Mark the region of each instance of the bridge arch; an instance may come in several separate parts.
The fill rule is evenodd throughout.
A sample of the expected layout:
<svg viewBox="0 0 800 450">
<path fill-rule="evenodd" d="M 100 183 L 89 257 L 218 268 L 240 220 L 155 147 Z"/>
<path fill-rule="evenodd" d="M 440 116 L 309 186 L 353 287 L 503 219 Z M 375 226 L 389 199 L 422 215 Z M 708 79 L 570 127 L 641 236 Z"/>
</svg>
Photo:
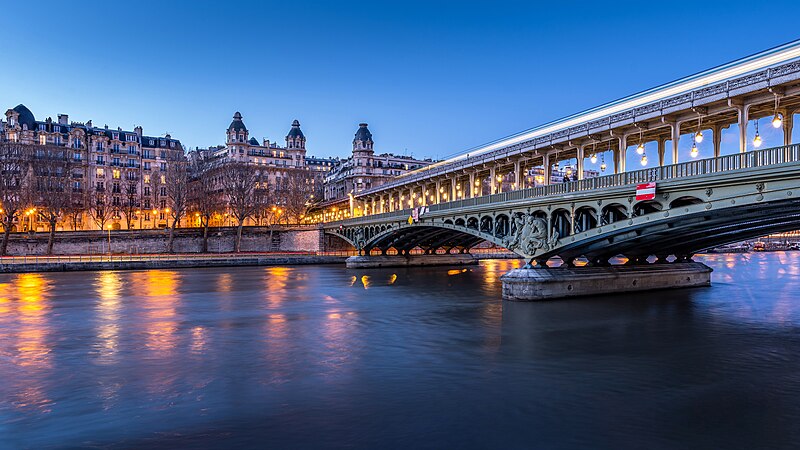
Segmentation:
<svg viewBox="0 0 800 450">
<path fill-rule="evenodd" d="M 564 237 L 572 235 L 571 212 L 563 208 L 560 208 L 553 211 L 551 217 L 551 228 L 555 229 L 560 237 Z"/>
<path fill-rule="evenodd" d="M 644 200 L 646 201 L 641 201 L 635 204 L 633 208 L 633 216 L 638 217 L 647 214 L 655 213 L 660 211 L 663 209 L 663 205 L 659 201 L 653 200 Z"/>
</svg>

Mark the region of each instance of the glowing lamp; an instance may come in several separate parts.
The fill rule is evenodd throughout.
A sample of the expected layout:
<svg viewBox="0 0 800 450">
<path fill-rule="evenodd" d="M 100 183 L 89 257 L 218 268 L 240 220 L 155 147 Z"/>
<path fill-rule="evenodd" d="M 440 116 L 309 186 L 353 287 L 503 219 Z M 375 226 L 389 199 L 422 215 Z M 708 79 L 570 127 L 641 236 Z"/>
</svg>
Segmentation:
<svg viewBox="0 0 800 450">
<path fill-rule="evenodd" d="M 643 143 L 640 143 L 637 147 L 636 151 L 638 155 L 643 155 L 645 151 L 645 148 Z"/>
<path fill-rule="evenodd" d="M 762 139 L 758 133 L 756 133 L 756 134 L 753 141 L 753 146 L 756 148 L 760 147 L 762 143 Z"/>
<path fill-rule="evenodd" d="M 776 128 L 780 128 L 782 124 L 782 117 L 781 119 L 780 115 L 776 114 L 773 119 L 772 122 L 773 127 Z"/>
<path fill-rule="evenodd" d="M 593 164 L 597 162 L 597 156 L 596 154 L 592 154 L 590 158 L 590 160 Z"/>
<path fill-rule="evenodd" d="M 690 154 L 692 158 L 695 158 L 700 154 L 695 142 L 692 147 L 691 150 Z"/>
<path fill-rule="evenodd" d="M 695 144 L 696 143 L 700 143 L 703 141 L 704 137 L 701 131 L 697 131 L 694 137 Z"/>
<path fill-rule="evenodd" d="M 646 166 L 648 162 L 647 156 L 646 155 L 642 155 L 641 161 L 641 165 L 644 166 Z"/>
</svg>

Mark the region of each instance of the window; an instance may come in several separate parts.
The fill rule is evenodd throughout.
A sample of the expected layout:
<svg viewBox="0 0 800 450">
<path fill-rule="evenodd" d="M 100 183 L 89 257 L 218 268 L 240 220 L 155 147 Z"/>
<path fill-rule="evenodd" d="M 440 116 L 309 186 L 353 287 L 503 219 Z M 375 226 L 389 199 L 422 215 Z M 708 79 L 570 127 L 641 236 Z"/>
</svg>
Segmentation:
<svg viewBox="0 0 800 450">
<path fill-rule="evenodd" d="M 151 166 L 150 168 L 151 163 L 149 162 L 144 162 L 144 170 L 151 170 Z"/>
<path fill-rule="evenodd" d="M 39 124 L 38 126 L 38 130 L 41 131 L 46 131 L 46 124 Z"/>
<path fill-rule="evenodd" d="M 151 193 L 150 187 L 149 186 L 145 186 L 144 188 L 144 192 L 143 192 L 145 196 L 149 196 Z M 150 199 L 146 200 L 146 205 L 145 207 L 149 208 L 149 200 Z"/>
<path fill-rule="evenodd" d="M 150 182 L 150 176 L 151 175 L 148 174 L 144 175 L 144 183 L 145 183 L 149 184 Z"/>
<path fill-rule="evenodd" d="M 136 140 L 136 135 L 132 135 L 128 134 L 130 135 L 126 135 L 126 141 L 131 142 L 135 142 Z"/>
<path fill-rule="evenodd" d="M 115 193 L 120 193 L 120 185 L 118 182 L 114 182 L 112 186 L 112 192 Z"/>
<path fill-rule="evenodd" d="M 105 187 L 103 182 L 96 182 L 96 190 L 99 192 L 103 192 Z"/>
<path fill-rule="evenodd" d="M 61 143 L 61 137 L 59 136 L 55 136 L 53 139 L 53 143 L 56 145 L 60 145 Z"/>
<path fill-rule="evenodd" d="M 73 139 L 73 148 L 81 148 L 81 142 L 80 138 L 77 138 L 77 137 Z"/>
<path fill-rule="evenodd" d="M 166 196 L 167 194 L 166 187 L 161 187 L 160 190 L 160 195 L 162 196 Z"/>
<path fill-rule="evenodd" d="M 149 144 L 151 147 L 154 146 L 154 141 L 155 140 L 151 139 L 149 140 Z"/>
<path fill-rule="evenodd" d="M 166 151 L 162 150 L 161 152 L 160 150 L 160 156 L 162 159 L 166 159 Z"/>
<path fill-rule="evenodd" d="M 76 151 L 73 155 L 73 157 L 74 161 L 79 162 L 81 161 L 81 153 L 77 152 Z"/>
<path fill-rule="evenodd" d="M 47 141 L 47 136 L 45 135 L 40 135 L 39 137 L 39 141 L 40 145 L 46 145 Z"/>
<path fill-rule="evenodd" d="M 170 146 L 171 148 L 175 148 L 175 142 L 170 142 Z"/>
<path fill-rule="evenodd" d="M 165 175 L 161 175 L 160 180 L 160 181 L 162 184 L 165 183 Z"/>
<path fill-rule="evenodd" d="M 113 169 L 112 175 L 114 179 L 120 179 L 120 171 L 115 169 L 114 171 Z"/>
<path fill-rule="evenodd" d="M 104 150 L 104 146 L 103 142 L 97 142 L 96 145 L 96 151 L 99 152 L 103 152 Z"/>
<path fill-rule="evenodd" d="M 96 170 L 96 176 L 99 178 L 104 178 L 104 170 L 99 168 L 97 169 Z"/>
</svg>

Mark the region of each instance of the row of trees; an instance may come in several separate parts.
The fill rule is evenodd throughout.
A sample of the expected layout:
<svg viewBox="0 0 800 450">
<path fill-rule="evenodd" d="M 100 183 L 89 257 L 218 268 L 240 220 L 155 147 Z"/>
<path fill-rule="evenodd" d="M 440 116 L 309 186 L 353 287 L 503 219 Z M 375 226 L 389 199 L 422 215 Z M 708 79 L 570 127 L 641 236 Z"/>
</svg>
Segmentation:
<svg viewBox="0 0 800 450">
<path fill-rule="evenodd" d="M 189 208 L 196 214 L 203 229 L 203 252 L 208 252 L 208 232 L 213 216 L 228 213 L 235 221 L 237 230 L 234 246 L 236 252 L 241 251 L 241 239 L 244 225 L 248 219 L 260 226 L 271 226 L 281 222 L 288 223 L 298 223 L 308 211 L 315 193 L 315 186 L 305 170 L 291 170 L 284 172 L 280 183 L 270 184 L 268 174 L 256 165 L 237 162 L 231 162 L 223 164 L 200 160 L 194 162 L 190 170 L 191 175 L 187 193 Z"/>
<path fill-rule="evenodd" d="M 174 231 L 189 214 L 200 220 L 203 236 L 203 251 L 208 252 L 208 231 L 213 217 L 227 214 L 234 219 L 237 227 L 235 250 L 240 252 L 242 230 L 248 219 L 259 225 L 273 225 L 280 221 L 287 223 L 299 222 L 309 207 L 314 185 L 304 170 L 286 171 L 280 183 L 270 184 L 267 174 L 257 166 L 241 163 L 221 163 L 212 161 L 194 161 L 191 165 L 184 158 L 168 161 L 165 171 L 150 173 L 150 182 L 139 188 L 138 178 L 114 180 L 114 190 L 102 183 L 87 183 L 84 162 L 75 158 L 72 149 L 66 147 L 0 143 L 0 216 L 3 233 L 0 255 L 6 255 L 10 233 L 27 219 L 38 218 L 47 223 L 49 231 L 47 254 L 52 254 L 57 223 L 67 223 L 77 230 L 82 217 L 90 217 L 100 229 L 105 229 L 113 221 L 125 220 L 126 228 L 131 229 L 144 210 L 159 209 L 167 214 L 168 251 L 173 253 Z"/>
</svg>

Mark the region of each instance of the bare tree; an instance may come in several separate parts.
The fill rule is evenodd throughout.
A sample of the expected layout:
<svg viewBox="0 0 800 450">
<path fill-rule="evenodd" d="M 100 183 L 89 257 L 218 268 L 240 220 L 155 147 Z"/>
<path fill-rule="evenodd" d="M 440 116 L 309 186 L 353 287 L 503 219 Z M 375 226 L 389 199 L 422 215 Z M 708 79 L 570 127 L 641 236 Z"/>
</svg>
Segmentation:
<svg viewBox="0 0 800 450">
<path fill-rule="evenodd" d="M 48 223 L 49 231 L 47 254 L 52 256 L 53 250 L 56 226 L 72 203 L 72 181 L 73 175 L 79 178 L 80 174 L 73 174 L 73 170 L 81 166 L 73 159 L 71 150 L 65 147 L 51 146 L 40 146 L 35 149 L 32 173 L 34 177 L 32 188 L 33 202 L 39 209 L 40 213 Z"/>
<path fill-rule="evenodd" d="M 189 207 L 199 218 L 203 232 L 202 253 L 208 253 L 208 234 L 211 218 L 216 214 L 221 213 L 224 209 L 225 205 L 222 193 L 221 186 L 217 181 L 218 173 L 210 167 L 210 163 L 203 161 L 195 161 L 191 169 L 191 178 L 188 182 L 187 196 Z"/>
<path fill-rule="evenodd" d="M 141 214 L 141 196 L 138 190 L 137 184 L 132 180 L 127 180 L 128 182 L 124 187 L 125 200 L 121 206 L 121 211 L 126 221 L 126 229 L 130 230 L 135 219 L 137 219 L 137 213 Z"/>
<path fill-rule="evenodd" d="M 89 204 L 91 208 L 91 214 L 93 219 L 100 229 L 104 229 L 107 221 L 111 219 L 114 213 L 114 207 L 111 201 L 111 197 L 104 183 L 101 183 L 93 187 L 93 191 L 89 196 Z"/>
<path fill-rule="evenodd" d="M 301 218 L 305 216 L 310 206 L 313 202 L 314 189 L 314 185 L 306 172 L 301 170 L 293 170 L 285 175 L 281 186 L 278 192 L 278 203 L 283 207 L 284 211 L 283 218 L 287 224 L 291 221 L 295 223 L 299 223 Z"/>
<path fill-rule="evenodd" d="M 152 204 L 152 210 L 156 211 L 153 215 L 152 219 L 153 223 L 153 229 L 157 228 L 158 218 L 158 214 L 157 210 L 161 207 L 160 198 L 160 192 L 162 185 L 162 178 L 163 174 L 158 170 L 154 170 L 150 177 L 150 185 L 151 193 L 150 197 Z"/>
<path fill-rule="evenodd" d="M 260 173 L 254 165 L 242 163 L 228 163 L 221 167 L 221 176 L 223 189 L 232 215 L 237 220 L 237 230 L 234 248 L 234 252 L 240 252 L 242 232 L 245 220 L 251 217 L 259 210 L 260 202 Z"/>
<path fill-rule="evenodd" d="M 14 143 L 0 143 L 0 214 L 2 218 L 2 224 L 4 233 L 0 250 L 0 256 L 6 256 L 10 234 L 14 226 L 14 222 L 28 204 L 28 198 L 30 179 L 29 173 L 30 165 L 30 146 Z"/>
<path fill-rule="evenodd" d="M 69 204 L 65 209 L 64 214 L 69 220 L 72 230 L 78 230 L 80 220 L 83 214 L 88 211 L 91 205 L 91 198 L 89 186 L 84 184 L 82 187 L 74 187 L 70 191 L 70 200 Z M 83 228 L 82 223 L 80 228 Z"/>
<path fill-rule="evenodd" d="M 167 202 L 170 208 L 169 217 L 173 220 L 169 229 L 168 252 L 173 254 L 174 232 L 175 228 L 179 225 L 181 220 L 186 213 L 188 201 L 188 178 L 187 165 L 184 159 L 180 158 L 169 162 L 166 174 L 166 186 Z"/>
</svg>

